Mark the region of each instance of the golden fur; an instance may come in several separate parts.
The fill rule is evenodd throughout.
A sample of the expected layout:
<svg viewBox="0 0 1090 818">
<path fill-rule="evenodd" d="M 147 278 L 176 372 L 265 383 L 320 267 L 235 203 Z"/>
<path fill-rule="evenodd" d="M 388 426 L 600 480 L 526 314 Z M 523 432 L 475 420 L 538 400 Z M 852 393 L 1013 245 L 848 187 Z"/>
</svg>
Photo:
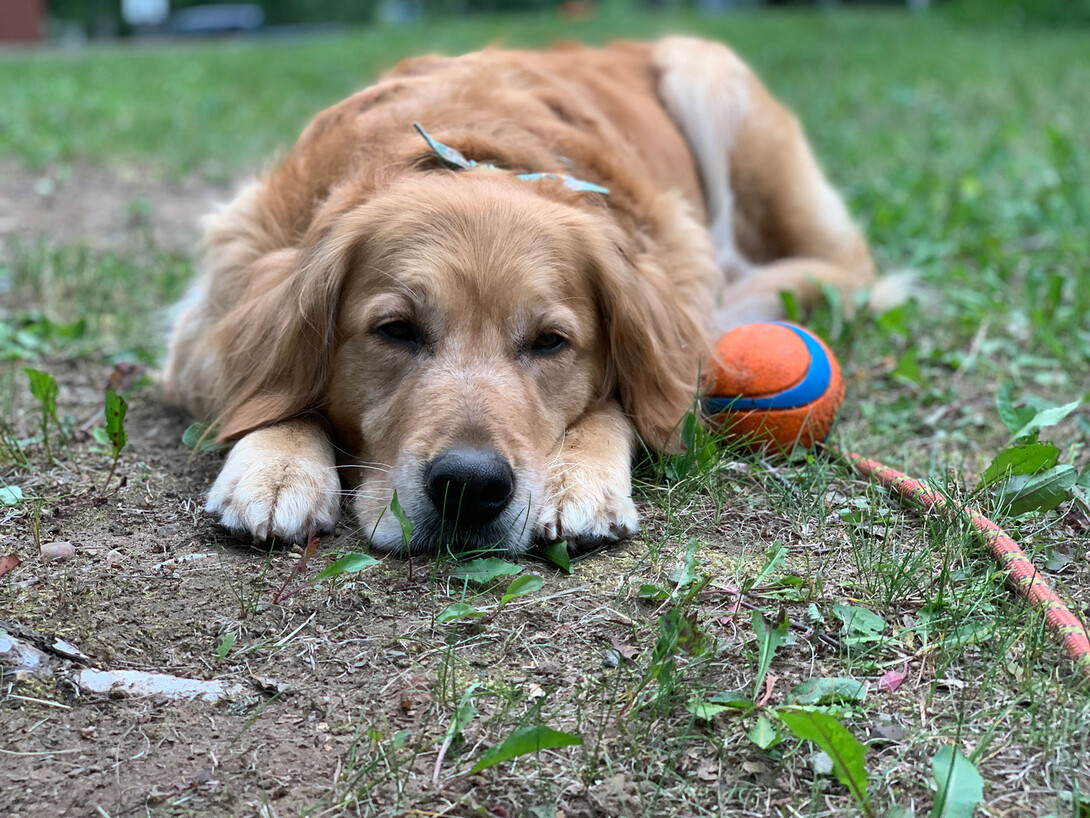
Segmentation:
<svg viewBox="0 0 1090 818">
<path fill-rule="evenodd" d="M 209 220 L 203 273 L 180 309 L 164 380 L 166 398 L 197 416 L 218 421 L 220 439 L 236 443 L 210 493 L 208 507 L 231 530 L 294 540 L 337 523 L 343 482 L 362 532 L 380 549 L 398 550 L 401 530 L 388 510 L 394 490 L 414 523 L 413 550 L 501 546 L 519 552 L 536 539 L 564 538 L 577 547 L 628 537 L 639 531 L 628 471 L 638 437 L 653 447 L 672 448 L 680 419 L 692 407 L 712 337 L 727 326 L 776 316 L 782 289 L 808 303 L 824 282 L 847 290 L 871 283 L 874 268 L 865 243 L 813 158 L 796 119 L 772 98 L 747 67 L 721 44 L 670 37 L 656 44 L 618 44 L 598 50 L 572 46 L 536 53 L 489 50 L 453 59 L 427 57 L 403 62 L 380 82 L 316 116 L 285 160 Z M 414 121 L 482 166 L 469 170 L 447 170 L 412 127 Z M 556 180 L 520 181 L 520 172 L 566 174 L 610 189 L 607 195 L 569 190 Z M 443 505 L 455 489 L 477 503 Z"/>
</svg>

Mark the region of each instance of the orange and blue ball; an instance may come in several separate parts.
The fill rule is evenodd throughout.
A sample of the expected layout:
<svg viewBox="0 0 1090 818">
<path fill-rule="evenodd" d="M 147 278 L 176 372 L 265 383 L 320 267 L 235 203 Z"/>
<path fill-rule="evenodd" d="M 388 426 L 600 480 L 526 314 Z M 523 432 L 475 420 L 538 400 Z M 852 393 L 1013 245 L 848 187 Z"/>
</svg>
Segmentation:
<svg viewBox="0 0 1090 818">
<path fill-rule="evenodd" d="M 797 446 L 811 447 L 825 439 L 831 431 L 844 397 L 844 384 L 839 364 L 833 354 L 821 339 L 805 328 L 786 321 L 746 324 L 720 336 L 709 364 L 709 376 L 702 408 L 713 426 L 753 447 L 789 451 Z"/>
</svg>

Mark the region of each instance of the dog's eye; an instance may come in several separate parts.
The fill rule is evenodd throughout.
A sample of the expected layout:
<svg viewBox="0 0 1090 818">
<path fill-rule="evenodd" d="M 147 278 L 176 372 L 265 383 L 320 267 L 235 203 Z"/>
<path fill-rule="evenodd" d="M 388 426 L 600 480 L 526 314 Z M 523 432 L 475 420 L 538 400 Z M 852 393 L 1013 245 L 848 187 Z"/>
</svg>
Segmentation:
<svg viewBox="0 0 1090 818">
<path fill-rule="evenodd" d="M 422 341 L 422 334 L 420 328 L 408 321 L 399 320 L 388 322 L 379 326 L 375 331 L 382 339 L 395 343 L 415 347 L 420 345 Z"/>
<path fill-rule="evenodd" d="M 564 337 L 554 332 L 546 332 L 538 335 L 531 344 L 530 348 L 533 353 L 540 354 L 551 354 L 559 352 L 568 346 L 568 342 Z"/>
</svg>

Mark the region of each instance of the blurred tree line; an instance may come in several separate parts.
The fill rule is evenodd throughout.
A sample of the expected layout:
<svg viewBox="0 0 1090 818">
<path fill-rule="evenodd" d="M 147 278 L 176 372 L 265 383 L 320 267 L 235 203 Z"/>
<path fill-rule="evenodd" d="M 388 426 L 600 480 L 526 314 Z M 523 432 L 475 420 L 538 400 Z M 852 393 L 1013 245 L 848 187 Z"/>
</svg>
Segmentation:
<svg viewBox="0 0 1090 818">
<path fill-rule="evenodd" d="M 502 12 L 539 11 L 560 6 L 564 0 L 304 0 L 248 0 L 263 9 L 265 26 L 331 23 L 358 25 L 374 22 L 382 6 L 401 3 L 427 15 Z M 1015 24 L 1031 23 L 1054 24 L 1090 23 L 1090 0 L 931 0 L 932 9 L 975 24 Z M 68 24 L 77 24 L 92 34 L 126 33 L 121 22 L 121 0 L 47 0 L 50 17 Z M 727 0 L 721 5 L 749 7 L 769 6 L 844 5 L 868 5 L 905 6 L 904 0 L 839 0 L 839 3 L 819 0 Z M 630 0 L 631 5 L 681 8 L 702 6 L 699 0 Z M 171 0 L 170 7 L 174 11 L 194 6 L 209 4 L 209 0 Z"/>
</svg>

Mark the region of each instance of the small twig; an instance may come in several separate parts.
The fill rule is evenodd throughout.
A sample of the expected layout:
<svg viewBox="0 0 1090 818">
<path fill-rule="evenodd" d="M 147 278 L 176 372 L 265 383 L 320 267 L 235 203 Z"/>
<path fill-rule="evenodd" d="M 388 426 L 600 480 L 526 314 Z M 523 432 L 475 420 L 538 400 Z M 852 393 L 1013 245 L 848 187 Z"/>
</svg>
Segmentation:
<svg viewBox="0 0 1090 818">
<path fill-rule="evenodd" d="M 302 553 L 291 572 L 273 598 L 274 604 L 280 604 L 308 587 L 308 583 L 303 583 L 288 593 L 286 589 L 290 583 L 305 572 L 309 560 L 315 552 L 320 540 L 316 535 L 315 526 L 308 529 L 307 540 Z"/>
<path fill-rule="evenodd" d="M 6 697 L 13 699 L 40 704 L 60 709 L 71 710 L 71 706 L 48 700 L 14 694 L 10 694 Z"/>
</svg>

